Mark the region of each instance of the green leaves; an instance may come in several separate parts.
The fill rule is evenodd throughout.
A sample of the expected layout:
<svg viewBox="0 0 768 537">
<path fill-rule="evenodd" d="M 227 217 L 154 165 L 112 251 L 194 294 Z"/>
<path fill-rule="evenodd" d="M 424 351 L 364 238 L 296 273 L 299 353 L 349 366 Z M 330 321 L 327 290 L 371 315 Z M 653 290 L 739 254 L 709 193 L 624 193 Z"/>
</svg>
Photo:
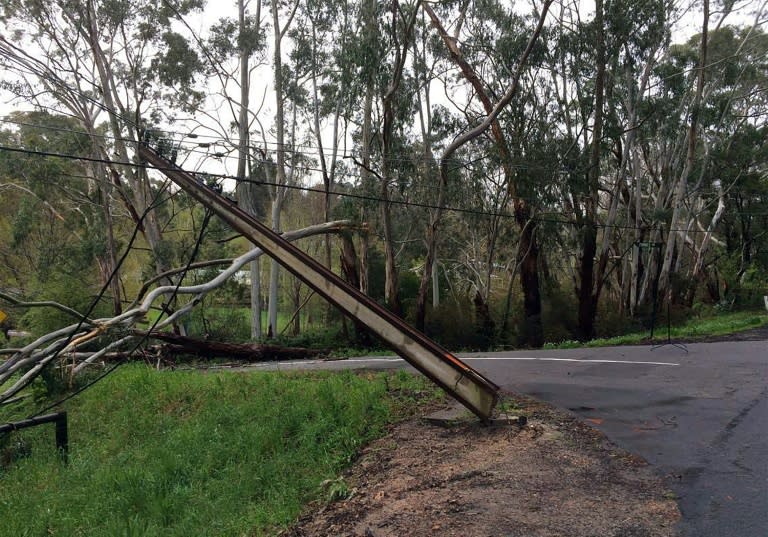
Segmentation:
<svg viewBox="0 0 768 537">
<path fill-rule="evenodd" d="M 162 34 L 162 41 L 163 47 L 160 52 L 152 61 L 152 67 L 155 71 L 159 81 L 168 86 L 182 88 L 192 84 L 196 75 L 202 68 L 202 64 L 196 52 L 191 48 L 187 39 L 176 32 L 169 31 Z"/>
<path fill-rule="evenodd" d="M 242 51 L 249 56 L 259 52 L 263 53 L 266 49 L 265 30 L 265 22 L 260 22 L 253 16 L 245 16 L 245 28 L 240 33 L 238 21 L 232 18 L 222 18 L 210 28 L 207 40 L 209 50 L 217 61 L 223 62 Z"/>
</svg>

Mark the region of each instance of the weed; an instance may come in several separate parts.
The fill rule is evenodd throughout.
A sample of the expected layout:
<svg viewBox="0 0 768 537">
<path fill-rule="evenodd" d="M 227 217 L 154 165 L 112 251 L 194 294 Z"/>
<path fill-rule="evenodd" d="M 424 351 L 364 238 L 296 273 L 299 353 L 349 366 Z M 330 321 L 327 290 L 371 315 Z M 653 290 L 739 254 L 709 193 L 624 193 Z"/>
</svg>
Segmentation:
<svg viewBox="0 0 768 537">
<path fill-rule="evenodd" d="M 498 402 L 495 411 L 497 415 L 511 415 L 519 413 L 522 410 L 517 404 L 514 400 L 508 397 L 501 397 Z"/>
<path fill-rule="evenodd" d="M 321 483 L 321 486 L 325 492 L 324 496 L 327 502 L 330 503 L 346 499 L 350 497 L 351 491 L 343 476 L 332 480 L 326 480 Z"/>
</svg>

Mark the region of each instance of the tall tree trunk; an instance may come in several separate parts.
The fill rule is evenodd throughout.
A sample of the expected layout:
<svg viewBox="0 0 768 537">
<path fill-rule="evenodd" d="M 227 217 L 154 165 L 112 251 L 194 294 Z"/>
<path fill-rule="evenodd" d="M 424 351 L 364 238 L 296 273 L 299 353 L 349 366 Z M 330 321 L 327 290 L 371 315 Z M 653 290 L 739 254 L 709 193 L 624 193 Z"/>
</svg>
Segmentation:
<svg viewBox="0 0 768 537">
<path fill-rule="evenodd" d="M 122 311 L 122 307 L 120 281 L 120 276 L 117 267 L 116 245 L 114 235 L 114 228 L 112 219 L 110 197 L 110 182 L 104 173 L 102 181 L 105 186 L 101 188 L 103 197 L 102 204 L 105 226 L 105 231 L 107 242 L 107 250 L 105 253 L 108 263 L 108 277 L 111 276 L 110 285 L 110 289 L 112 294 L 113 308 L 114 315 L 119 315 Z"/>
<path fill-rule="evenodd" d="M 263 335 L 262 328 L 262 318 L 261 277 L 260 259 L 256 259 L 249 264 L 251 279 L 250 285 L 251 331 L 251 339 L 256 340 L 261 339 Z"/>
<path fill-rule="evenodd" d="M 696 283 L 706 278 L 704 259 L 711 243 L 714 230 L 719 223 L 725 211 L 726 206 L 725 201 L 725 194 L 721 184 L 717 185 L 718 195 L 718 205 L 705 232 L 700 245 L 696 251 L 696 257 L 691 271 L 689 280 L 691 281 L 692 288 L 687 301 L 689 305 L 692 305 L 696 288 Z"/>
<path fill-rule="evenodd" d="M 372 132 L 372 122 L 373 102 L 375 90 L 375 77 L 372 71 L 368 71 L 368 76 L 365 82 L 365 89 L 362 114 L 361 155 L 362 166 L 360 172 L 361 184 L 365 190 L 371 185 L 371 148 L 373 139 Z M 362 25 L 365 33 L 371 40 L 378 37 L 378 26 L 376 18 L 377 0 L 361 0 Z M 360 262 L 360 289 L 364 294 L 369 295 L 369 238 L 368 229 L 364 228 L 360 234 L 361 241 Z M 367 210 L 363 207 L 360 211 L 360 221 L 365 227 L 368 217 Z"/>
<path fill-rule="evenodd" d="M 439 221 L 441 208 L 444 202 L 446 185 L 441 180 L 438 184 L 437 204 L 438 209 L 430 211 L 429 222 L 425 234 L 426 253 L 424 269 L 421 274 L 416 302 L 415 321 L 415 327 L 419 330 L 423 331 L 425 327 L 427 298 L 430 287 L 430 281 L 434 278 L 438 237 L 437 228 Z M 421 96 L 421 90 L 417 89 L 419 125 L 421 130 L 425 164 L 422 170 L 425 179 L 434 172 L 431 134 L 432 128 L 430 104 L 430 80 L 425 77 L 423 81 L 424 91 L 424 100 Z M 424 76 L 423 70 L 418 69 L 420 64 L 426 65 L 426 53 L 419 58 L 418 42 L 414 38 L 413 68 L 416 77 Z M 438 285 L 432 285 L 433 294 L 438 289 Z M 421 87 L 420 83 L 417 87 Z"/>
<path fill-rule="evenodd" d="M 279 291 L 279 279 L 280 267 L 278 263 L 273 259 L 270 264 L 268 307 L 268 318 L 267 337 L 273 338 L 278 335 L 277 326 Z M 278 198 L 272 201 L 271 223 L 273 231 L 280 232 L 280 217 L 282 201 L 282 194 L 278 193 Z"/>
<path fill-rule="evenodd" d="M 250 170 L 249 162 L 250 158 L 249 114 L 250 90 L 250 72 L 249 61 L 251 52 L 246 41 L 246 17 L 244 0 L 238 0 L 238 20 L 240 40 L 239 61 L 240 91 L 240 104 L 238 118 L 238 158 L 237 177 L 239 181 L 237 188 L 239 203 L 246 211 L 255 216 L 258 200 L 254 199 L 255 193 L 245 180 L 249 178 Z M 252 340 L 257 340 L 262 337 L 261 316 L 260 264 L 258 259 L 250 263 L 250 306 L 251 316 L 250 323 Z M 257 8 L 255 19 L 260 22 L 261 2 L 257 2 Z"/>
<path fill-rule="evenodd" d="M 279 17 L 279 5 L 276 1 L 271 3 L 274 37 L 274 52 L 273 59 L 275 103 L 276 107 L 275 126 L 277 147 L 276 152 L 277 165 L 276 170 L 276 183 L 272 205 L 271 218 L 272 230 L 280 232 L 280 216 L 285 195 L 285 186 L 287 182 L 286 169 L 284 100 L 281 42 L 291 23 L 295 13 L 296 5 L 294 5 L 288 21 L 281 28 Z M 277 335 L 277 324 L 279 280 L 279 264 L 273 260 L 270 267 L 269 297 L 268 310 L 268 336 L 273 337 Z"/>
<path fill-rule="evenodd" d="M 381 213 L 384 244 L 385 270 L 385 303 L 390 310 L 397 315 L 402 315 L 402 306 L 400 302 L 399 290 L 398 273 L 394 248 L 394 240 L 392 228 L 391 204 L 389 201 L 389 195 L 387 182 L 383 180 L 380 192 L 381 200 Z"/>
<path fill-rule="evenodd" d="M 599 296 L 603 285 L 608 258 L 610 241 L 613 234 L 614 223 L 618 216 L 618 208 L 621 192 L 627 192 L 627 223 L 635 228 L 632 242 L 637 243 L 641 235 L 641 188 L 639 166 L 635 165 L 636 157 L 636 135 L 638 127 L 637 111 L 642 102 L 655 61 L 656 48 L 649 55 L 640 78 L 639 87 L 634 88 L 634 75 L 630 67 L 626 68 L 626 82 L 628 88 L 632 88 L 625 102 L 628 114 L 626 138 L 623 145 L 609 212 L 606 222 L 600 252 L 600 260 L 595 293 Z M 620 302 L 623 312 L 626 307 L 632 314 L 636 306 L 638 257 L 633 250 L 630 261 L 624 264 L 624 269 L 621 275 L 622 279 Z M 634 198 L 630 193 L 633 184 L 635 188 Z M 636 177 L 632 181 L 632 170 L 634 170 Z M 634 207 L 629 205 L 635 203 Z"/>
<path fill-rule="evenodd" d="M 89 174 L 96 175 L 91 179 L 98 185 L 98 191 L 104 225 L 104 232 L 107 245 L 106 251 L 100 256 L 103 267 L 104 280 L 102 284 L 106 283 L 107 278 L 111 278 L 109 285 L 112 297 L 114 315 L 119 315 L 122 311 L 120 279 L 117 263 L 116 247 L 111 209 L 111 192 L 112 186 L 106 167 L 100 163 L 94 163 L 93 167 L 89 167 Z M 99 158 L 97 153 L 94 157 Z"/>
<path fill-rule="evenodd" d="M 518 250 L 520 256 L 521 283 L 524 296 L 527 343 L 532 346 L 543 346 L 543 331 L 541 323 L 541 302 L 538 272 L 538 250 L 535 233 L 535 223 L 531 221 L 531 211 L 526 201 L 518 196 L 518 190 L 512 166 L 510 151 L 497 117 L 503 107 L 509 103 L 516 92 L 520 74 L 528 59 L 531 50 L 539 35 L 552 0 L 546 0 L 542 6 L 537 26 L 518 62 L 513 79 L 505 96 L 494 106 L 474 69 L 466 60 L 458 47 L 456 38 L 449 35 L 428 3 L 423 3 L 423 9 L 427 13 L 453 60 L 459 67 L 464 77 L 472 86 L 482 104 L 487 116 L 483 124 L 461 137 L 447 148 L 441 159 L 441 181 L 444 185 L 447 181 L 445 165 L 449 156 L 461 146 L 490 127 L 497 147 L 501 156 L 509 194 L 513 201 L 515 220 L 521 230 L 521 246 Z M 430 269 L 435 257 L 427 257 L 425 271 Z M 431 232 L 436 234 L 439 215 L 439 211 Z M 442 210 L 439 203 L 437 211 Z"/>
<path fill-rule="evenodd" d="M 580 230 L 582 234 L 582 247 L 579 271 L 578 308 L 578 337 L 582 342 L 594 338 L 594 326 L 599 294 L 592 292 L 598 288 L 594 279 L 594 266 L 597 249 L 597 211 L 598 205 L 603 118 L 604 88 L 606 61 L 602 0 L 596 0 L 595 6 L 596 44 L 596 64 L 593 135 L 591 147 L 590 163 L 587 180 L 588 190 L 583 221 Z"/>
<path fill-rule="evenodd" d="M 334 166 L 330 167 L 330 173 L 327 165 L 320 119 L 320 101 L 317 82 L 318 72 L 317 48 L 319 45 L 316 32 L 315 22 L 312 20 L 312 68 L 311 73 L 313 108 L 312 109 L 313 129 L 318 152 L 318 158 L 320 165 L 323 184 L 323 221 L 330 221 L 331 199 L 330 191 L 332 186 Z M 325 265 L 330 271 L 332 267 L 331 236 L 325 236 L 323 241 L 324 249 Z M 326 302 L 324 311 L 326 325 L 330 324 L 333 307 L 332 303 Z M 334 123 L 334 159 L 335 157 L 335 142 L 337 134 L 339 104 L 337 103 L 337 113 Z"/>
<path fill-rule="evenodd" d="M 345 281 L 354 287 L 359 289 L 361 285 L 360 276 L 358 269 L 359 265 L 351 233 L 347 232 L 341 232 L 339 236 L 341 243 L 341 249 L 340 262 L 342 275 Z M 371 344 L 371 338 L 369 333 L 365 326 L 357 320 L 352 319 L 355 331 L 355 338 L 358 343 L 367 346 Z"/>
<path fill-rule="evenodd" d="M 635 172 L 634 185 L 634 207 L 635 211 L 633 225 L 634 223 L 635 233 L 634 238 L 637 245 L 631 261 L 630 274 L 630 286 L 629 307 L 630 315 L 634 317 L 637 308 L 640 302 L 640 297 L 641 267 L 640 260 L 641 252 L 639 244 L 643 237 L 641 228 L 642 218 L 642 186 L 639 162 L 638 150 L 633 151 L 633 159 L 635 162 L 633 168 Z"/>
<path fill-rule="evenodd" d="M 339 98 L 336 101 L 333 116 L 332 140 L 330 151 L 330 166 L 327 161 L 327 157 L 322 135 L 320 111 L 321 103 L 318 86 L 318 73 L 321 68 L 318 62 L 318 46 L 322 46 L 317 38 L 316 23 L 312 20 L 313 47 L 312 52 L 312 69 L 311 73 L 313 106 L 312 110 L 313 128 L 323 182 L 323 194 L 324 198 L 323 211 L 324 222 L 330 221 L 331 209 L 331 192 L 335 179 L 336 166 L 338 155 L 338 133 L 343 99 Z M 332 267 L 332 241 L 330 236 L 324 236 L 324 244 L 325 264 L 330 270 Z M 330 323 L 334 307 L 329 301 L 325 309 L 326 324 Z M 344 25 L 342 48 L 346 42 L 348 9 L 343 9 Z M 339 95 L 346 95 L 345 81 L 341 83 Z"/>
<path fill-rule="evenodd" d="M 360 281 L 359 283 L 360 287 L 359 288 L 361 292 L 367 295 L 369 294 L 369 237 L 367 228 L 363 228 L 360 233 L 360 256 L 359 263 L 360 267 L 359 274 Z"/>
<path fill-rule="evenodd" d="M 437 309 L 440 304 L 440 297 L 439 274 L 439 265 L 437 257 L 436 257 L 433 263 L 432 268 L 432 305 L 433 309 Z"/>
<path fill-rule="evenodd" d="M 125 142 L 127 137 L 124 133 L 120 120 L 121 115 L 126 116 L 126 111 L 119 105 L 118 96 L 120 91 L 117 87 L 109 62 L 99 42 L 99 32 L 96 13 L 92 2 L 88 1 L 85 16 L 86 24 L 79 25 L 80 32 L 89 44 L 97 70 L 105 109 L 118 112 L 108 114 L 108 122 L 113 140 L 114 148 L 120 160 L 124 162 L 131 161 Z M 162 248 L 162 233 L 157 218 L 156 212 L 150 208 L 150 190 L 145 170 L 139 169 L 134 170 L 126 168 L 125 174 L 129 181 L 133 198 L 133 204 L 137 212 L 145 217 L 140 223 L 148 244 L 154 255 L 156 273 L 160 274 L 168 270 L 170 261 L 161 254 Z"/>
<path fill-rule="evenodd" d="M 392 164 L 395 160 L 394 147 L 395 110 L 397 93 L 402 81 L 404 65 L 407 59 L 408 43 L 411 38 L 418 11 L 419 0 L 413 12 L 406 22 L 402 44 L 399 38 L 398 23 L 402 15 L 398 0 L 391 0 L 391 10 L 392 14 L 390 32 L 390 40 L 393 46 L 395 55 L 392 75 L 382 99 L 383 114 L 382 137 L 382 178 L 380 192 L 382 200 L 380 207 L 384 238 L 385 262 L 385 301 L 389 309 L 397 315 L 402 315 L 402 307 L 399 294 L 398 273 L 395 256 L 395 252 L 391 210 L 392 206 L 389 200 L 389 186 L 394 183 Z"/>
<path fill-rule="evenodd" d="M 664 300 L 671 300 L 670 277 L 674 254 L 677 249 L 679 232 L 678 228 L 681 221 L 681 213 L 686 192 L 688 179 L 694 165 L 697 140 L 697 131 L 704 86 L 704 78 L 707 59 L 708 26 L 709 20 L 709 0 L 704 0 L 703 7 L 703 21 L 697 71 L 697 80 L 695 94 L 690 107 L 690 123 L 687 138 L 687 148 L 685 165 L 676 185 L 673 204 L 673 211 L 659 281 L 659 293 Z"/>
<path fill-rule="evenodd" d="M 521 286 L 523 291 L 523 297 L 525 320 L 525 329 L 524 340 L 520 343 L 535 347 L 541 347 L 544 343 L 544 336 L 542 320 L 542 311 L 538 265 L 539 261 L 539 249 L 535 234 L 535 226 L 531 221 L 531 225 L 522 224 L 523 220 L 528 221 L 527 206 L 515 207 L 517 225 L 522 225 L 517 259 L 520 269 Z"/>
<path fill-rule="evenodd" d="M 291 323 L 291 336 L 299 336 L 301 332 L 301 310 L 303 306 L 301 299 L 301 294 L 302 282 L 297 278 L 292 278 L 293 282 L 292 295 L 294 314 Z"/>
<path fill-rule="evenodd" d="M 475 328 L 481 349 L 484 350 L 488 348 L 492 342 L 495 334 L 495 324 L 491 315 L 489 305 L 478 288 L 473 301 L 475 312 Z"/>
</svg>

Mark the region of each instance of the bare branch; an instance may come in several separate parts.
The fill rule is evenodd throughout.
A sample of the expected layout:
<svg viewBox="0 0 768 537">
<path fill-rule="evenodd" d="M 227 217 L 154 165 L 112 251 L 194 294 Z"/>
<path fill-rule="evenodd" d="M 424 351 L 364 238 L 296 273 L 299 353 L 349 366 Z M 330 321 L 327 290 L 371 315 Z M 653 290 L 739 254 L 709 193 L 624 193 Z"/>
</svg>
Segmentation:
<svg viewBox="0 0 768 537">
<path fill-rule="evenodd" d="M 30 302 L 21 300 L 7 293 L 0 290 L 0 299 L 10 303 L 17 307 L 26 308 L 51 307 L 64 312 L 80 320 L 90 321 L 89 319 L 79 312 L 65 305 L 52 301 L 40 301 Z"/>
<path fill-rule="evenodd" d="M 155 302 L 167 295 L 195 295 L 188 303 L 156 325 L 154 329 L 161 329 L 173 323 L 191 311 L 206 295 L 222 286 L 244 266 L 264 254 L 261 249 L 256 248 L 230 261 L 229 266 L 208 282 L 199 285 L 185 286 L 168 285 L 155 288 L 139 303 L 140 297 L 123 313 L 115 317 L 92 320 L 86 319 L 81 323 L 71 325 L 45 335 L 15 352 L 9 359 L 0 364 L 0 386 L 12 382 L 0 395 L 0 405 L 5 404 L 20 391 L 26 387 L 40 374 L 44 367 L 59 357 L 82 358 L 82 354 L 76 352 L 80 347 L 99 338 L 115 339 L 80 362 L 72 371 L 73 376 L 111 351 L 124 349 L 130 344 L 135 344 L 138 338 L 135 334 L 126 335 L 126 331 L 145 318 Z M 355 224 L 347 220 L 324 223 L 285 233 L 284 237 L 290 241 L 328 233 L 338 233 L 354 228 Z M 166 274 L 178 274 L 184 269 L 176 269 Z M 23 371 L 22 375 L 14 380 L 13 377 Z M 70 310 L 81 319 L 82 315 Z M 221 260 L 215 260 L 215 264 L 220 264 Z M 9 300 L 19 301 L 8 296 Z"/>
</svg>

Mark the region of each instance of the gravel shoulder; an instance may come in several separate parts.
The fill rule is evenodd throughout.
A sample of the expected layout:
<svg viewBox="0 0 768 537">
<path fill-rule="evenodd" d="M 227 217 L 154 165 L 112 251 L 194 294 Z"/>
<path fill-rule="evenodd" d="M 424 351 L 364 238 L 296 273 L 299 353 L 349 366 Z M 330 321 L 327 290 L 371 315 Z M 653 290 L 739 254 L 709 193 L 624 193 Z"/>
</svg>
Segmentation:
<svg viewBox="0 0 768 537">
<path fill-rule="evenodd" d="M 597 431 L 569 414 L 530 398 L 508 395 L 506 399 L 528 418 L 527 426 L 483 426 L 471 417 L 440 426 L 415 418 L 395 426 L 388 435 L 365 447 L 356 463 L 343 477 L 350 496 L 331 503 L 317 503 L 310 505 L 294 526 L 282 533 L 284 537 L 358 536 L 369 537 L 438 535 L 443 536 L 568 537 L 663 537 L 677 535 L 675 526 L 681 516 L 674 498 L 643 460 L 618 448 Z"/>
</svg>

